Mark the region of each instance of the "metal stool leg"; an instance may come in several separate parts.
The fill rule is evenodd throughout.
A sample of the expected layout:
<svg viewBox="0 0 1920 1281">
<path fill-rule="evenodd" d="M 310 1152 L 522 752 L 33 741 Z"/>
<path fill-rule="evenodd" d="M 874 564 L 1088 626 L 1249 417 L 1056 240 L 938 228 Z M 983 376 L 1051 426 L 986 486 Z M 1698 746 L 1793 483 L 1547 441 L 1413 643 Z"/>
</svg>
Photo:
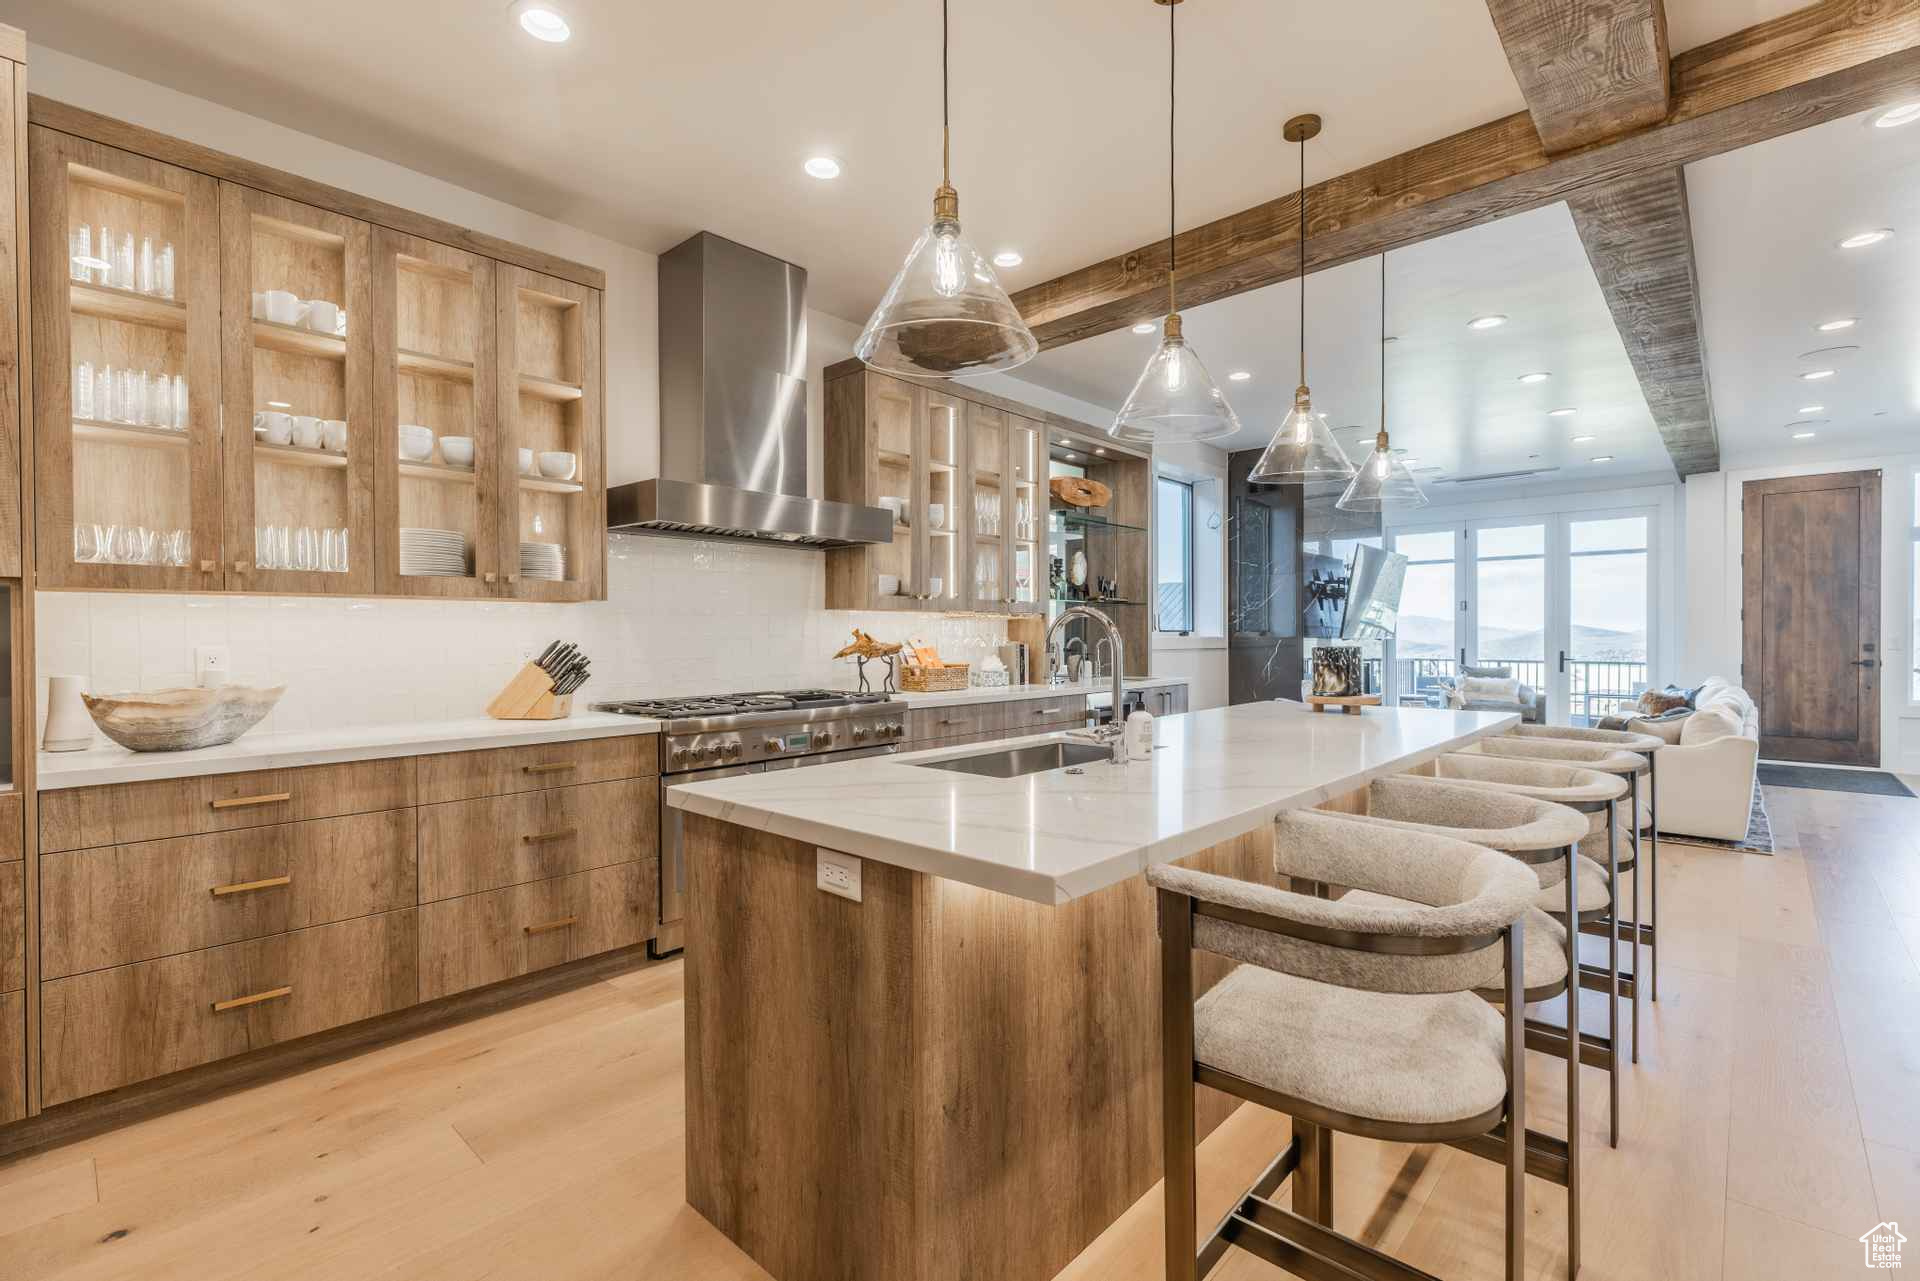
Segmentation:
<svg viewBox="0 0 1920 1281">
<path fill-rule="evenodd" d="M 1509 1085 L 1506 1125 L 1506 1281 L 1525 1281 L 1526 1181 L 1527 1132 L 1525 1118 L 1524 971 L 1523 927 L 1518 920 L 1505 931 L 1505 1001 L 1506 1051 Z M 1569 1044 L 1570 1058 L 1577 1064 L 1579 1055 L 1577 1037 Z M 1569 922 L 1570 929 L 1578 928 L 1576 920 Z M 1577 991 L 1577 974 L 1572 976 Z"/>
<path fill-rule="evenodd" d="M 1614 1050 L 1613 1064 L 1609 1070 L 1609 1110 L 1610 1146 L 1617 1149 L 1619 1141 L 1619 1005 L 1618 994 L 1619 972 L 1618 920 L 1619 906 L 1619 872 L 1617 864 L 1617 802 L 1609 800 L 1606 815 L 1607 830 L 1609 903 L 1607 937 L 1609 978 L 1608 997 L 1609 1038 Z"/>
<path fill-rule="evenodd" d="M 1161 890 L 1157 898 L 1161 941 L 1163 1112 L 1165 1235 L 1165 1275 L 1168 1281 L 1198 1281 L 1197 1199 L 1191 903 L 1187 898 Z"/>
<path fill-rule="evenodd" d="M 1649 911 L 1650 939 L 1651 999 L 1657 1003 L 1659 990 L 1658 977 L 1659 938 L 1658 924 L 1659 850 L 1660 834 L 1658 822 L 1657 750 L 1648 753 L 1649 769 L 1651 844 L 1649 867 L 1650 877 L 1650 904 Z M 1636 992 L 1638 986 L 1636 974 Z"/>
<path fill-rule="evenodd" d="M 1631 877 L 1634 903 L 1631 926 L 1632 936 L 1631 946 L 1633 991 L 1631 1016 L 1632 1062 L 1638 1064 L 1641 1038 L 1640 1017 L 1641 1004 L 1640 991 L 1642 976 L 1640 953 L 1641 934 L 1640 923 L 1642 904 L 1640 889 L 1641 849 L 1641 836 L 1639 822 L 1639 774 L 1630 775 L 1630 820 L 1634 825 L 1631 832 L 1631 846 L 1634 860 Z M 1614 911 L 1616 932 L 1620 913 L 1616 904 Z"/>
<path fill-rule="evenodd" d="M 1566 906 L 1568 978 L 1567 1001 L 1567 1076 L 1566 1097 L 1568 1158 L 1567 1181 L 1567 1281 L 1574 1281 L 1580 1265 L 1580 1198 L 1581 1116 L 1579 1086 L 1581 1049 L 1579 963 L 1578 947 L 1579 923 L 1577 880 L 1577 846 L 1569 845 L 1566 850 Z"/>
</svg>

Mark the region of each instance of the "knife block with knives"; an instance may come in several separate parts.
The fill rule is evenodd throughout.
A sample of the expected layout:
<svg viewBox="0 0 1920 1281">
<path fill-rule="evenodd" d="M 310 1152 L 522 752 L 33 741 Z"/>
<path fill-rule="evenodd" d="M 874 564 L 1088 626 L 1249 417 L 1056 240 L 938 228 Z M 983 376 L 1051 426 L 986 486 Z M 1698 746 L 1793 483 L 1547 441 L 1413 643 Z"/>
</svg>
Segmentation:
<svg viewBox="0 0 1920 1281">
<path fill-rule="evenodd" d="M 588 679 L 590 662 L 574 645 L 555 641 L 536 659 L 526 664 L 487 706 L 487 714 L 494 719 L 534 720 L 553 720 L 569 717 L 572 709 L 572 694 Z"/>
</svg>

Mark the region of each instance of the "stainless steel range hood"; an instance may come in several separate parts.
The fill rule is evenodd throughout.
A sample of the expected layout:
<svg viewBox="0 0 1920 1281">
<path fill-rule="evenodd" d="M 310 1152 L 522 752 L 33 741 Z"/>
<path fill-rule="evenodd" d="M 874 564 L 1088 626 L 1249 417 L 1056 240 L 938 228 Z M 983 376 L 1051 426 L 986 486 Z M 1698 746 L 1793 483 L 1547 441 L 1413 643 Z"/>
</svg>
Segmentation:
<svg viewBox="0 0 1920 1281">
<path fill-rule="evenodd" d="M 893 520 L 888 510 L 814 499 L 807 496 L 806 273 L 803 269 L 705 231 L 664 254 L 659 262 L 660 478 L 611 487 L 607 496 L 611 530 L 705 537 L 729 537 L 816 548 L 891 541 Z"/>
</svg>

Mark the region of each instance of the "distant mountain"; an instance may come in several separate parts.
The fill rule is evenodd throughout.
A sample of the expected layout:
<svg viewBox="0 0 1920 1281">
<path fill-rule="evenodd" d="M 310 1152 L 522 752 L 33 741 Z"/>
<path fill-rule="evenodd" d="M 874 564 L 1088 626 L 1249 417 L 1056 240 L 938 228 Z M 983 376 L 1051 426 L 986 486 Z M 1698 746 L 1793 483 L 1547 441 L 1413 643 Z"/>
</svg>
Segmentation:
<svg viewBox="0 0 1920 1281">
<path fill-rule="evenodd" d="M 1570 652 L 1591 660 L 1645 662 L 1646 651 L 1645 630 L 1624 631 L 1574 624 L 1572 631 Z M 1456 656 L 1453 619 L 1402 615 L 1397 628 L 1398 656 L 1404 658 Z M 1538 629 L 1522 631 L 1488 627 L 1481 629 L 1480 655 L 1487 658 L 1538 659 L 1545 657 L 1544 634 Z"/>
</svg>

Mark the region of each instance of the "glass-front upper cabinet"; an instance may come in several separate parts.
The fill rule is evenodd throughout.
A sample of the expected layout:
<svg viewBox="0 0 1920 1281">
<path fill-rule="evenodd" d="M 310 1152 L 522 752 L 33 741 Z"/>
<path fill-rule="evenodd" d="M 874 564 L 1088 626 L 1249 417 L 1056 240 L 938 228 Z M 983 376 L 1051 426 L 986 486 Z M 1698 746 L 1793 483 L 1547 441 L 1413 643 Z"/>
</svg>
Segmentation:
<svg viewBox="0 0 1920 1281">
<path fill-rule="evenodd" d="M 931 389 L 926 394 L 925 431 L 926 503 L 916 517 L 927 536 L 922 608 L 943 611 L 966 609 L 967 589 L 961 578 L 967 566 L 961 531 L 966 528 L 962 505 L 969 490 L 963 472 L 964 402 Z"/>
<path fill-rule="evenodd" d="M 501 469 L 496 407 L 495 262 L 431 241 L 377 227 L 373 232 L 373 404 L 381 482 L 375 487 L 379 589 L 389 594 L 458 597 L 495 597 L 504 585 L 499 552 Z"/>
<path fill-rule="evenodd" d="M 963 511 L 968 575 L 968 601 L 972 609 L 988 612 L 1003 612 L 1008 602 L 1008 555 L 1007 500 L 1012 487 L 1009 472 L 1009 415 L 1001 409 L 970 402 L 966 406 L 968 453 L 967 509 Z"/>
<path fill-rule="evenodd" d="M 36 558 L 43 587 L 217 590 L 222 587 L 220 417 L 220 217 L 218 183 L 210 178 L 38 127 L 30 135 L 37 496 Z"/>
<path fill-rule="evenodd" d="M 590 598 L 604 573 L 604 526 L 601 443 L 601 323 L 598 292 L 514 266 L 497 266 L 498 389 L 501 403 L 502 482 L 499 542 L 504 594 L 524 599 L 579 600 Z"/>
<path fill-rule="evenodd" d="M 1006 520 L 1011 566 L 1009 611 L 1016 615 L 1040 615 L 1045 613 L 1045 590 L 1042 572 L 1048 498 L 1048 472 L 1044 425 L 1032 419 L 1010 414 L 1009 456 L 1010 462 Z"/>
<path fill-rule="evenodd" d="M 370 229 L 365 223 L 233 184 L 221 184 L 222 300 L 227 345 L 223 355 L 226 586 L 233 591 L 368 593 L 375 586 L 373 516 L 378 450 L 372 408 Z"/>
</svg>

